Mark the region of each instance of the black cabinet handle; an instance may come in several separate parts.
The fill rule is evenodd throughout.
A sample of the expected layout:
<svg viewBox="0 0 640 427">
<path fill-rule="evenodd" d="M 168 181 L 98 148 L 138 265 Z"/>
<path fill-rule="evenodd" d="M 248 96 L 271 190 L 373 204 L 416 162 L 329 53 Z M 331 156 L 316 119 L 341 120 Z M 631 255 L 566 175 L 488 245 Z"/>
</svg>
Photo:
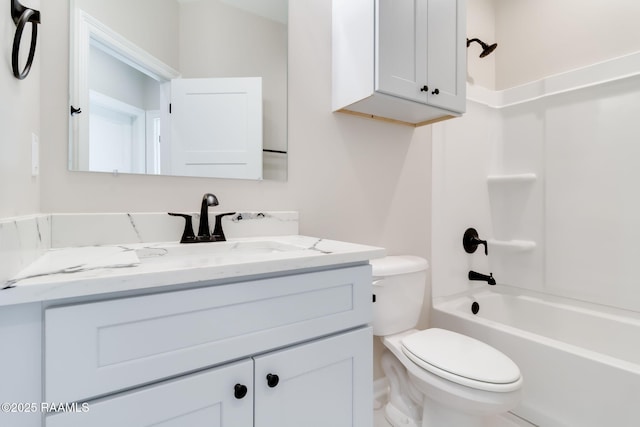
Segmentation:
<svg viewBox="0 0 640 427">
<path fill-rule="evenodd" d="M 440 90 L 436 88 L 433 92 L 432 90 L 432 94 L 434 95 L 438 95 L 440 92 L 438 91 Z"/>
<path fill-rule="evenodd" d="M 271 388 L 273 388 L 277 386 L 279 382 L 279 378 L 278 375 L 274 374 L 267 374 L 266 378 L 267 380 L 267 385 Z"/>
<path fill-rule="evenodd" d="M 428 86 L 424 85 L 420 90 L 422 92 L 427 92 L 429 90 Z"/>
<path fill-rule="evenodd" d="M 234 387 L 234 395 L 236 399 L 240 399 L 244 398 L 247 394 L 248 390 L 246 386 L 238 383 Z"/>
</svg>

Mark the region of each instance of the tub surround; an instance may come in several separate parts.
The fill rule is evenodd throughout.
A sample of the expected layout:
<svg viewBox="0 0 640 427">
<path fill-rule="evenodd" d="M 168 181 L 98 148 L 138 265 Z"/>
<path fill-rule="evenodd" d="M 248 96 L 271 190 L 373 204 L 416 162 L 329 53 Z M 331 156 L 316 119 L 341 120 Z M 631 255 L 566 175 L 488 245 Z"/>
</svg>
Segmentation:
<svg viewBox="0 0 640 427">
<path fill-rule="evenodd" d="M 637 335 L 640 295 L 635 278 L 637 260 L 640 253 L 635 232 L 640 206 L 635 195 L 638 126 L 640 65 L 638 52 L 498 92 L 469 86 L 466 117 L 433 126 L 433 190 L 432 255 L 432 295 L 434 302 L 430 325 L 461 332 L 488 343 L 507 354 L 521 369 L 524 377 L 523 402 L 514 412 L 536 424 L 548 426 L 626 426 L 638 424 L 633 409 L 640 393 L 640 365 L 633 344 Z M 466 253 L 459 242 L 466 227 L 474 226 L 489 243 L 489 257 Z M 468 270 L 494 273 L 498 287 L 468 281 Z M 464 312 L 441 302 L 448 298 L 465 300 Z M 472 315 L 472 302 L 479 303 L 478 315 Z"/>
</svg>

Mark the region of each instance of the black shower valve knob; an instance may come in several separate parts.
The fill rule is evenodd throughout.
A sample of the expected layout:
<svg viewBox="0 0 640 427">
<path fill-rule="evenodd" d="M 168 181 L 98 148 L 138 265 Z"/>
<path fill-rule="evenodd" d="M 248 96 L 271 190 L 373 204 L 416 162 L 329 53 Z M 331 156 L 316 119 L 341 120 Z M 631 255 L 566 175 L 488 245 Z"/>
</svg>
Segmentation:
<svg viewBox="0 0 640 427">
<path fill-rule="evenodd" d="M 483 245 L 484 249 L 485 255 L 488 255 L 488 246 L 486 240 L 481 240 L 476 229 L 472 228 L 468 228 L 465 232 L 463 236 L 463 247 L 467 253 L 474 253 L 479 245 Z"/>
</svg>

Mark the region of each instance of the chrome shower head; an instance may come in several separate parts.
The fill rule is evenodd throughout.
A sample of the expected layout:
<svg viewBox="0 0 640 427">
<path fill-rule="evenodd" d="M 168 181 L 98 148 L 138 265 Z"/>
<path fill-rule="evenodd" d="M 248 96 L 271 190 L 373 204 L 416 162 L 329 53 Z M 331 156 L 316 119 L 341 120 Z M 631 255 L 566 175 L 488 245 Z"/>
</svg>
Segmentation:
<svg viewBox="0 0 640 427">
<path fill-rule="evenodd" d="M 467 39 L 467 47 L 469 47 L 472 42 L 476 42 L 480 44 L 483 50 L 479 56 L 481 58 L 483 58 L 487 56 L 493 52 L 497 47 L 497 43 L 496 43 L 489 45 L 482 41 L 476 38 L 472 39 Z"/>
</svg>

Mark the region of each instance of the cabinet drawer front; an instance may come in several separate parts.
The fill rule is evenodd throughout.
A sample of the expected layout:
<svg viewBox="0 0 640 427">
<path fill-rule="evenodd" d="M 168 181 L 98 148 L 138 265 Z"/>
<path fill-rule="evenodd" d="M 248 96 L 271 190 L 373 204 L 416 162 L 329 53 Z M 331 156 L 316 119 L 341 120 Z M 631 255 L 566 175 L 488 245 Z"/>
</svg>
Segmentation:
<svg viewBox="0 0 640 427">
<path fill-rule="evenodd" d="M 86 403 L 84 408 L 80 404 L 76 412 L 64 412 L 46 417 L 45 427 L 111 427 L 116 426 L 139 427 L 153 426 L 172 427 L 204 427 L 249 426 L 253 425 L 253 361 L 249 359 L 244 361 L 158 384 L 98 401 Z M 247 394 L 241 398 L 235 398 L 234 389 L 236 384 L 246 385 Z"/>
<path fill-rule="evenodd" d="M 243 282 L 195 289 L 52 308 L 45 310 L 45 396 L 48 401 L 70 401 L 83 400 L 188 372 L 367 323 L 371 321 L 371 270 L 369 265 Z"/>
</svg>

